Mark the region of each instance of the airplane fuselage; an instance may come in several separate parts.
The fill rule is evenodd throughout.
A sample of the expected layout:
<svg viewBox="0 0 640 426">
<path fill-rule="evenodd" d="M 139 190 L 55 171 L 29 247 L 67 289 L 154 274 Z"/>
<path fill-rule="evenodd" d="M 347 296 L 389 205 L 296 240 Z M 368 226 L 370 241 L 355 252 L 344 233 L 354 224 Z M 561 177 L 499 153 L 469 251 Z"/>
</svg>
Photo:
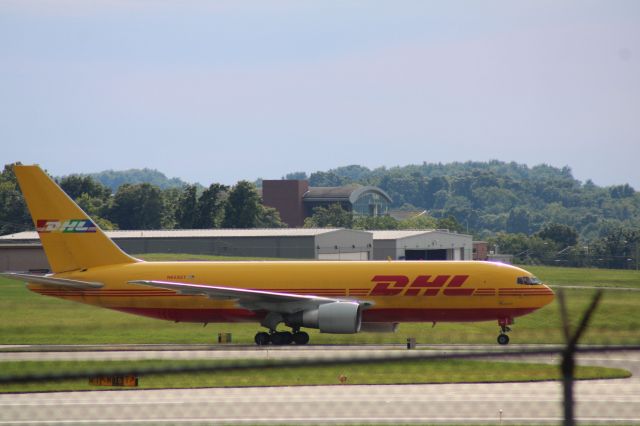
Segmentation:
<svg viewBox="0 0 640 426">
<path fill-rule="evenodd" d="M 260 320 L 266 313 L 261 311 L 245 309 L 238 305 L 235 300 L 219 300 L 200 295 L 178 294 L 174 291 L 128 283 L 134 280 L 152 280 L 211 285 L 302 295 L 310 295 L 345 300 L 369 301 L 373 305 L 363 311 L 362 322 L 456 322 L 512 319 L 535 311 L 553 300 L 553 292 L 544 284 L 526 285 L 517 282 L 519 277 L 529 277 L 530 273 L 513 266 L 488 262 L 464 261 L 375 261 L 352 262 L 311 261 L 268 261 L 262 262 L 144 262 L 96 267 L 55 276 L 105 284 L 102 288 L 77 290 L 30 284 L 28 288 L 38 293 L 145 316 L 180 322 L 235 322 Z"/>
</svg>

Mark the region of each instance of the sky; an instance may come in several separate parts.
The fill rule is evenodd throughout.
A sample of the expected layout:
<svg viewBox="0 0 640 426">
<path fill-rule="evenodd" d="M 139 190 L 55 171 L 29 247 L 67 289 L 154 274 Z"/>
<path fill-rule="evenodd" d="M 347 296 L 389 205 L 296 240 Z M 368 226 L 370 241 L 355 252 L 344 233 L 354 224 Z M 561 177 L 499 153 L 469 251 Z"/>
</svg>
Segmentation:
<svg viewBox="0 0 640 426">
<path fill-rule="evenodd" d="M 38 163 L 54 175 L 149 167 L 190 182 L 231 184 L 242 179 L 277 179 L 292 171 L 312 172 L 352 164 L 375 167 L 438 162 L 503 160 L 532 165 L 569 166 L 578 180 L 592 179 L 598 185 L 630 184 L 640 191 L 640 0 L 588 0 L 314 1 L 306 0 L 280 1 L 58 0 L 0 0 L 0 162 Z"/>
</svg>

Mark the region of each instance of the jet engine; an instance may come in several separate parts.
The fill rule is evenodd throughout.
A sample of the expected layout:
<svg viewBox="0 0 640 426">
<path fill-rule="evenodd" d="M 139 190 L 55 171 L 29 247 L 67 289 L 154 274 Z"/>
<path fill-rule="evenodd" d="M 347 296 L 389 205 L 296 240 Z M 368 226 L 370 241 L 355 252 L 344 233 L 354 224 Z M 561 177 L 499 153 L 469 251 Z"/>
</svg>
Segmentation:
<svg viewBox="0 0 640 426">
<path fill-rule="evenodd" d="M 360 332 L 362 318 L 361 305 L 355 302 L 333 302 L 320 305 L 316 309 L 298 312 L 290 315 L 285 318 L 286 325 L 292 327 L 306 327 L 319 329 L 322 333 L 350 334 Z"/>
</svg>

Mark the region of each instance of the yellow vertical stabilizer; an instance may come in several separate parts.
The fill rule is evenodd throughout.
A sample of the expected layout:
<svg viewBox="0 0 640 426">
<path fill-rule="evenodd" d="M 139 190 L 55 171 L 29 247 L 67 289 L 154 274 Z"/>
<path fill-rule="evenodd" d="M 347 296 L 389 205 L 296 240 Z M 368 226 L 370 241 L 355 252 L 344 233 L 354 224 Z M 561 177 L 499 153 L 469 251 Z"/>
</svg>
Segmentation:
<svg viewBox="0 0 640 426">
<path fill-rule="evenodd" d="M 14 171 L 30 212 L 33 221 L 40 238 L 48 260 L 53 272 L 57 273 L 114 264 L 130 263 L 138 261 L 125 253 L 106 236 L 103 232 L 71 198 L 38 166 L 14 165 Z"/>
</svg>

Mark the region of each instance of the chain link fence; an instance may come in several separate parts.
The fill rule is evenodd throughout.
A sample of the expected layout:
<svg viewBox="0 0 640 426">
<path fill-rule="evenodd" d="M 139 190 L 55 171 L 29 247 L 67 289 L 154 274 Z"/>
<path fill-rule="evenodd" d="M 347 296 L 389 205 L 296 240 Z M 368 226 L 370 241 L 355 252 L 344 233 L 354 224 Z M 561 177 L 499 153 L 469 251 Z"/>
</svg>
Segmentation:
<svg viewBox="0 0 640 426">
<path fill-rule="evenodd" d="M 578 345 L 602 299 L 602 291 L 597 291 L 572 330 L 563 290 L 558 294 L 565 344 L 504 347 L 480 345 L 414 345 L 410 339 L 406 345 L 373 343 L 358 345 L 256 348 L 242 345 L 196 346 L 159 345 L 134 348 L 120 345 L 81 348 L 84 352 L 63 352 L 61 347 L 48 348 L 45 352 L 29 352 L 28 348 L 15 347 L 12 352 L 4 352 L 3 370 L 0 374 L 0 424 L 386 424 L 640 424 L 640 339 L 625 345 Z M 88 362 L 85 350 L 93 355 L 93 362 Z M 10 354 L 23 362 L 10 362 Z"/>
</svg>

